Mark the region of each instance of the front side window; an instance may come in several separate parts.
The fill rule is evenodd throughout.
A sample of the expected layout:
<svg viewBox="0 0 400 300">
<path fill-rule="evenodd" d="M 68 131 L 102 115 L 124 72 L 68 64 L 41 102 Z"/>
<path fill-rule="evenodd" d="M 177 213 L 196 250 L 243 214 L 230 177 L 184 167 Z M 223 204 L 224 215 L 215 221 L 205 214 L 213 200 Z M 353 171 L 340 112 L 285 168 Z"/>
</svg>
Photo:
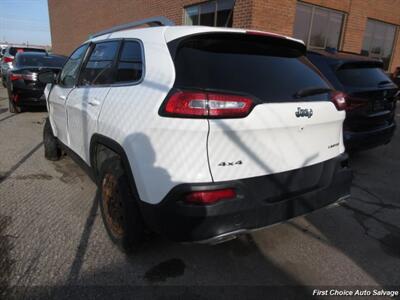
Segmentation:
<svg viewBox="0 0 400 300">
<path fill-rule="evenodd" d="M 185 21 L 184 19 L 186 25 L 200 25 L 209 26 L 228 27 L 232 27 L 233 12 L 234 0 L 218 0 L 214 1 L 210 1 L 196 5 L 190 6 L 185 8 Z"/>
<path fill-rule="evenodd" d="M 112 41 L 110 42 L 102 42 L 95 45 L 84 68 L 83 68 L 80 81 L 82 85 L 100 85 L 109 84 L 113 83 L 114 79 L 113 69 L 115 57 L 116 57 L 120 41 Z"/>
<path fill-rule="evenodd" d="M 303 40 L 307 47 L 317 49 L 333 48 L 338 49 L 340 45 L 340 40 L 344 18 L 344 14 L 336 11 L 302 3 L 297 3 L 296 14 L 294 26 L 294 37 Z"/>
<path fill-rule="evenodd" d="M 89 44 L 85 44 L 80 47 L 73 53 L 65 64 L 61 72 L 60 78 L 59 82 L 61 86 L 68 88 L 72 87 L 76 84 L 78 77 L 79 72 L 79 68 L 84 57 Z"/>
<path fill-rule="evenodd" d="M 361 54 L 367 56 L 374 58 L 382 59 L 384 65 L 384 69 L 388 70 L 392 53 L 394 39 L 395 37 L 396 27 L 393 25 L 378 21 L 372 20 L 368 20 L 364 36 L 363 44 Z"/>
</svg>

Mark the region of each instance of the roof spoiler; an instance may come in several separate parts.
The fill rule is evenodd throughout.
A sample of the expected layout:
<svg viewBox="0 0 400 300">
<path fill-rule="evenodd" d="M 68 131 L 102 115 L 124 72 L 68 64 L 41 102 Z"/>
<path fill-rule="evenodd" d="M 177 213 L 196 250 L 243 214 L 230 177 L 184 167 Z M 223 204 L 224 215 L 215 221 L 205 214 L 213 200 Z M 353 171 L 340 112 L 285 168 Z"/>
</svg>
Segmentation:
<svg viewBox="0 0 400 300">
<path fill-rule="evenodd" d="M 358 61 L 354 60 L 355 61 L 351 61 L 341 62 L 339 63 L 334 66 L 335 70 L 336 71 L 340 69 L 353 68 L 383 68 L 383 61 L 381 60 L 362 60 Z"/>
<path fill-rule="evenodd" d="M 162 16 L 157 16 L 159 17 L 153 17 L 132 22 L 116 26 L 106 30 L 101 31 L 90 36 L 90 38 L 94 38 L 103 35 L 108 34 L 119 31 L 130 29 L 141 26 L 146 25 L 150 27 L 163 26 L 173 26 L 176 24 L 175 23 L 167 18 Z"/>
</svg>

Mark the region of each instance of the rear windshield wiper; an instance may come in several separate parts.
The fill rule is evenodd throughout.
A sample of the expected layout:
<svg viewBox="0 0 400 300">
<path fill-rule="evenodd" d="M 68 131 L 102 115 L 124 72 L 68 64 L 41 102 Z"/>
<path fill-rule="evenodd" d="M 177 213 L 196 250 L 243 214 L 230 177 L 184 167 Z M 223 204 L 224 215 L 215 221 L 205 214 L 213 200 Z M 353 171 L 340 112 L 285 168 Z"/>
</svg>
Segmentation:
<svg viewBox="0 0 400 300">
<path fill-rule="evenodd" d="M 294 97 L 299 98 L 307 96 L 315 95 L 320 94 L 326 93 L 332 91 L 332 89 L 331 88 L 321 87 L 317 87 L 315 88 L 308 88 L 302 89 L 295 93 L 294 96 Z"/>
<path fill-rule="evenodd" d="M 387 85 L 387 84 L 391 84 L 392 82 L 388 80 L 382 80 L 384 81 L 380 81 L 378 84 L 378 86 Z"/>
</svg>

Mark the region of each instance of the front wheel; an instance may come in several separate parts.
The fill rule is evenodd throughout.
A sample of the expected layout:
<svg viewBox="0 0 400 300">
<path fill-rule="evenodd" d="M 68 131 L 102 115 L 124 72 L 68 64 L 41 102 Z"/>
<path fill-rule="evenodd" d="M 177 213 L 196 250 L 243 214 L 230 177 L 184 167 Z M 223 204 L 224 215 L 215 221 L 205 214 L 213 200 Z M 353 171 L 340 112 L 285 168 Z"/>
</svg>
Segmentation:
<svg viewBox="0 0 400 300">
<path fill-rule="evenodd" d="M 138 205 L 138 200 L 132 191 L 126 174 L 119 157 L 114 157 L 106 160 L 102 165 L 100 170 L 99 191 L 99 200 L 103 221 L 108 234 L 113 242 L 124 252 L 130 252 L 140 246 L 144 239 L 145 233 L 145 227 Z"/>
<path fill-rule="evenodd" d="M 48 117 L 45 122 L 43 133 L 44 150 L 45 158 L 52 161 L 56 161 L 60 159 L 61 155 L 61 150 L 57 139 L 54 135 L 51 126 L 51 125 Z"/>
</svg>

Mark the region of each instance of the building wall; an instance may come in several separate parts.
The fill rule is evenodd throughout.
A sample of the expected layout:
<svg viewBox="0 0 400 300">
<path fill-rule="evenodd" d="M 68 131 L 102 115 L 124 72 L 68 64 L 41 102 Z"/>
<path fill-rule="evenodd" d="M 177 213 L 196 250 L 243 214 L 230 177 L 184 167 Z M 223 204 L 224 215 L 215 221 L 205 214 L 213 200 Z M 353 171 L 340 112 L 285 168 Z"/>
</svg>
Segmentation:
<svg viewBox="0 0 400 300">
<path fill-rule="evenodd" d="M 181 7 L 197 1 L 189 1 L 172 0 L 168 1 L 160 0 L 119 0 L 115 1 L 103 0 L 48 0 L 53 50 L 57 53 L 67 54 L 88 38 L 89 35 L 113 26 L 141 19 L 158 15 L 163 15 L 180 24 L 182 20 L 183 11 Z"/>
<path fill-rule="evenodd" d="M 182 24 L 183 16 L 183 7 L 192 4 L 203 2 L 199 0 L 120 0 L 116 1 L 106 0 L 48 0 L 49 6 L 53 50 L 57 53 L 68 54 L 80 44 L 87 39 L 89 35 L 107 28 L 136 20 L 159 15 L 163 15 L 172 20 L 177 24 Z M 361 50 L 367 18 L 372 18 L 400 26 L 400 0 L 304 0 L 303 2 L 338 10 L 346 13 L 346 18 L 342 40 L 342 50 L 360 53 Z M 233 20 L 233 27 L 249 28 L 269 31 L 288 35 L 292 35 L 296 8 L 296 0 L 237 0 L 234 11 Z M 399 27 L 392 58 L 391 70 L 400 65 L 400 50 Z"/>
<path fill-rule="evenodd" d="M 296 0 L 254 0 L 253 7 L 253 11 L 252 28 L 262 30 L 283 34 L 288 35 L 292 35 L 296 8 Z"/>
<path fill-rule="evenodd" d="M 338 10 L 346 13 L 347 17 L 344 28 L 344 32 L 342 50 L 360 53 L 362 46 L 366 24 L 368 18 L 374 19 L 399 26 L 400 24 L 400 0 L 305 0 L 304 2 Z M 390 66 L 390 70 L 394 71 L 395 67 L 400 65 L 400 39 L 398 38 L 400 29 L 398 26 L 397 31 L 397 36 L 394 43 L 394 49 Z"/>
<path fill-rule="evenodd" d="M 154 16 L 164 16 L 172 20 L 177 24 L 182 24 L 183 18 L 184 6 L 201 2 L 198 0 L 120 0 L 115 1 L 107 0 L 48 0 L 53 51 L 62 54 L 68 54 L 89 37 L 89 35 L 114 26 Z M 247 0 L 237 0 L 234 12 L 234 27 L 250 27 L 251 15 L 251 6 Z"/>
</svg>

